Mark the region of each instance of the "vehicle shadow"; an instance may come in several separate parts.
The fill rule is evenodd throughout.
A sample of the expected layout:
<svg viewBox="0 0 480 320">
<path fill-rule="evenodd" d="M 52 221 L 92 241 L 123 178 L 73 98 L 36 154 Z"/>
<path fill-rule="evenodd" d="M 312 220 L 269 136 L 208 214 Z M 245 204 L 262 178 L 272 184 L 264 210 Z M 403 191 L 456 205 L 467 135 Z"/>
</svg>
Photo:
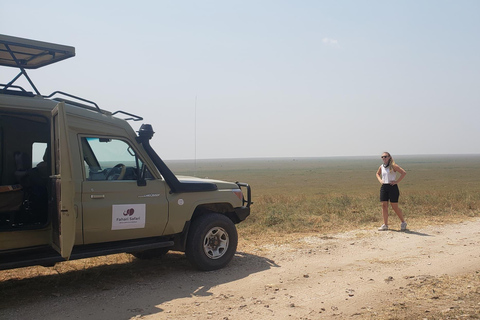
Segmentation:
<svg viewBox="0 0 480 320">
<path fill-rule="evenodd" d="M 238 251 L 231 263 L 223 269 L 207 272 L 196 271 L 190 264 L 183 253 L 170 253 L 161 258 L 146 260 L 133 259 L 128 263 L 100 265 L 79 270 L 75 270 L 54 274 L 36 276 L 22 279 L 8 279 L 0 282 L 0 319 L 22 318 L 49 319 L 84 318 L 88 315 L 88 319 L 109 319 L 123 307 L 125 316 L 120 319 L 128 319 L 139 314 L 143 316 L 160 313 L 164 310 L 156 306 L 176 299 L 212 295 L 209 291 L 212 287 L 246 278 L 252 274 L 279 267 L 275 262 L 267 258 Z M 96 310 L 94 305 L 100 305 L 100 309 Z"/>
</svg>

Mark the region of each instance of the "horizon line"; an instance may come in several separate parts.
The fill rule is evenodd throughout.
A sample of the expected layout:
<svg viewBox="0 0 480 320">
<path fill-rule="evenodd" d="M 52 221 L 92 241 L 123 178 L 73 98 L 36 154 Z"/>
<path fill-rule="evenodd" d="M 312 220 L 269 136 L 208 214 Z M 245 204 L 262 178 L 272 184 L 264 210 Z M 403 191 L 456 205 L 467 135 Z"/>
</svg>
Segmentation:
<svg viewBox="0 0 480 320">
<path fill-rule="evenodd" d="M 314 159 L 337 158 L 371 158 L 379 156 L 377 155 L 366 155 L 340 156 L 337 155 L 333 156 L 298 156 L 300 157 L 292 156 L 276 156 L 242 157 L 211 158 L 207 158 L 173 159 L 165 159 L 165 161 L 198 161 L 227 160 L 261 160 L 282 159 L 286 160 L 305 159 Z M 443 153 L 441 154 L 398 154 L 394 155 L 395 158 L 400 157 L 413 157 L 436 156 L 446 157 L 457 156 L 480 156 L 480 153 L 459 153 L 449 154 Z"/>
</svg>

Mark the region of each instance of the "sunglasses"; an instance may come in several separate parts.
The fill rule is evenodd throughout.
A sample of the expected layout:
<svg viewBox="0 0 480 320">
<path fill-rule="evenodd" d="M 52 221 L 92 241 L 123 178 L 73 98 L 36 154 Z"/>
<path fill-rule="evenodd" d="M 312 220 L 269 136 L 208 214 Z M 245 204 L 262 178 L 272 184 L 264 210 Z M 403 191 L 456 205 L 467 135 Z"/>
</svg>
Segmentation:
<svg viewBox="0 0 480 320">
<path fill-rule="evenodd" d="M 390 156 L 381 156 L 382 160 L 384 158 L 388 158 Z"/>
</svg>

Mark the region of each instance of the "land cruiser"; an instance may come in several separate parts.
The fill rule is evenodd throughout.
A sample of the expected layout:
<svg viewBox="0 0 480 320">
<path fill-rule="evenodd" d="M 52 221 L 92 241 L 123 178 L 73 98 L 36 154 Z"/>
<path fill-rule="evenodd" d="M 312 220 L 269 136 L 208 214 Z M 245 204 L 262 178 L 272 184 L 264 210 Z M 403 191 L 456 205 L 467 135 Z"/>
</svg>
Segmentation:
<svg viewBox="0 0 480 320">
<path fill-rule="evenodd" d="M 137 135 L 127 121 L 142 121 L 142 117 L 123 111 L 110 112 L 100 108 L 95 102 L 67 93 L 57 91 L 47 96 L 41 94 L 25 70 L 39 68 L 75 56 L 74 47 L 9 36 L 0 35 L 0 66 L 19 69 L 19 74 L 6 84 L 0 84 L 0 270 L 35 265 L 49 266 L 62 261 L 118 253 L 130 253 L 140 258 L 164 254 L 169 250 L 183 251 L 191 263 L 200 270 L 212 270 L 224 267 L 230 262 L 236 251 L 238 237 L 235 225 L 250 216 L 251 191 L 249 184 L 176 176 L 152 148 L 150 142 L 154 133 L 152 125 L 142 124 Z M 21 77 L 27 80 L 33 91 L 28 91 L 14 83 Z"/>
</svg>

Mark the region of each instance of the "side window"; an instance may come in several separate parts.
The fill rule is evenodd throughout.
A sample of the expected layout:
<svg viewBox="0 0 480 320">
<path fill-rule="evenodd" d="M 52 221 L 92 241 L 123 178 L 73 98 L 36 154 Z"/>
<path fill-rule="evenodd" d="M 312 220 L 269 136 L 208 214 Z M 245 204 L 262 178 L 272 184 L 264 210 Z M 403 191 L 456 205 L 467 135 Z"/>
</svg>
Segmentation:
<svg viewBox="0 0 480 320">
<path fill-rule="evenodd" d="M 38 142 L 34 142 L 32 145 L 32 165 L 33 167 L 44 161 L 46 161 L 45 156 L 46 158 L 47 144 L 48 143 Z"/>
<path fill-rule="evenodd" d="M 101 181 L 108 180 L 137 180 L 141 175 L 150 177 L 149 174 L 142 173 L 142 170 L 146 170 L 145 166 L 130 146 L 125 142 L 121 140 L 115 139 L 92 137 L 83 137 L 81 140 L 86 176 L 87 180 Z"/>
</svg>

